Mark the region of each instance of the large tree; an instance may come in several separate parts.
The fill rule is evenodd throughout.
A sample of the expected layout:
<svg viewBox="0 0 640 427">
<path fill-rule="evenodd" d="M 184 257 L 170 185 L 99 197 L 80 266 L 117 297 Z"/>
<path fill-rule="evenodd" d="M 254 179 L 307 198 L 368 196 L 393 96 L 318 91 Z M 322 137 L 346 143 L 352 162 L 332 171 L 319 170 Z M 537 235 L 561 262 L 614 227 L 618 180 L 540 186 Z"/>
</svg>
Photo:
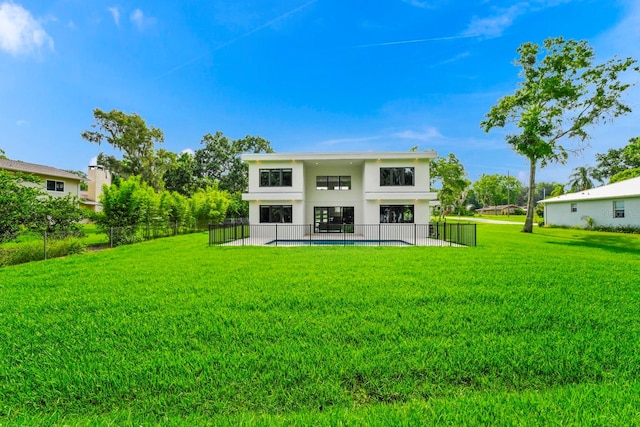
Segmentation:
<svg viewBox="0 0 640 427">
<path fill-rule="evenodd" d="M 241 161 L 240 154 L 245 153 L 273 153 L 269 141 L 261 137 L 249 136 L 234 140 L 227 137 L 222 133 L 218 131 L 214 135 L 208 134 L 204 136 L 201 142 L 204 147 L 195 151 L 196 174 L 205 185 L 199 184 L 203 187 L 217 183 L 220 190 L 225 190 L 231 193 L 246 191 L 248 187 L 248 166 Z"/>
<path fill-rule="evenodd" d="M 162 189 L 163 185 L 162 176 L 164 172 L 162 154 L 155 151 L 155 144 L 164 143 L 164 135 L 161 129 L 148 125 L 137 113 L 127 114 L 117 110 L 106 112 L 97 108 L 93 112 L 96 123 L 90 126 L 97 130 L 87 130 L 80 133 L 83 139 L 100 145 L 103 141 L 123 152 L 122 160 L 101 153 L 99 160 L 103 165 L 108 167 L 113 173 L 125 179 L 131 176 L 140 176 L 141 180 L 157 190 Z"/>
<path fill-rule="evenodd" d="M 640 71 L 632 58 L 621 59 L 615 58 L 601 64 L 594 64 L 594 51 L 586 41 L 567 40 L 558 37 L 545 40 L 541 46 L 530 42 L 522 44 L 517 50 L 519 55 L 514 64 L 521 67 L 520 76 L 522 80 L 513 94 L 505 96 L 494 105 L 481 123 L 482 128 L 487 132 L 496 127 L 513 126 L 515 133 L 507 135 L 506 140 L 516 152 L 526 157 L 529 162 L 529 192 L 527 217 L 522 231 L 531 233 L 533 229 L 535 178 L 537 166 L 544 167 L 551 162 L 564 163 L 572 150 L 562 145 L 563 140 L 576 140 L 578 144 L 575 150 L 579 150 L 590 137 L 587 129 L 592 125 L 607 122 L 632 110 L 621 100 L 621 96 L 631 85 L 620 80 L 620 75 L 630 69 Z"/>
<path fill-rule="evenodd" d="M 476 199 L 480 201 L 485 206 L 493 206 L 515 202 L 522 190 L 522 185 L 518 179 L 512 176 L 496 174 L 490 175 L 482 174 L 479 180 L 473 184 L 473 188 Z"/>
<path fill-rule="evenodd" d="M 442 216 L 449 207 L 453 207 L 454 211 L 460 207 L 465 201 L 470 182 L 466 177 L 466 173 L 462 163 L 451 153 L 446 157 L 440 157 L 434 160 L 431 164 L 431 175 L 432 187 L 436 181 L 440 181 L 440 188 L 437 189 L 438 199 L 441 204 L 440 212 Z"/>
<path fill-rule="evenodd" d="M 191 196 L 197 188 L 196 171 L 196 165 L 194 155 L 188 152 L 184 152 L 174 157 L 174 161 L 170 162 L 168 167 L 164 174 L 165 189 L 177 192 L 185 196 Z"/>
</svg>

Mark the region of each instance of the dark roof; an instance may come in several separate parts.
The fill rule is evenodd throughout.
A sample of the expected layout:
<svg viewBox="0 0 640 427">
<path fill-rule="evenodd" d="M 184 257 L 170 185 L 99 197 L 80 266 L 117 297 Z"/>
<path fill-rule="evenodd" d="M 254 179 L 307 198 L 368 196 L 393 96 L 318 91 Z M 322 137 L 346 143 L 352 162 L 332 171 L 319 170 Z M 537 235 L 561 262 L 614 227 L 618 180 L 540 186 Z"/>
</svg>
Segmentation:
<svg viewBox="0 0 640 427">
<path fill-rule="evenodd" d="M 54 177 L 65 178 L 79 181 L 83 181 L 84 178 L 72 173 L 52 167 L 19 161 L 4 159 L 0 159 L 0 169 L 15 171 L 38 175 L 42 175 Z"/>
<path fill-rule="evenodd" d="M 475 210 L 495 210 L 511 208 L 519 208 L 519 206 L 511 204 L 512 205 L 505 205 L 489 206 L 485 206 Z"/>
</svg>

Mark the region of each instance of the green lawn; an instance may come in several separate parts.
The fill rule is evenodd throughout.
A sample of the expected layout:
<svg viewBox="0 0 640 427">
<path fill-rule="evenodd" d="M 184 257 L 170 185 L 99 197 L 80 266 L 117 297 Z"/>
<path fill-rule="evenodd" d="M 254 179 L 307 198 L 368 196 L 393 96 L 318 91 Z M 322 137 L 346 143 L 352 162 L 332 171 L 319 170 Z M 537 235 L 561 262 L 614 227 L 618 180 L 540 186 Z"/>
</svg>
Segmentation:
<svg viewBox="0 0 640 427">
<path fill-rule="evenodd" d="M 0 425 L 479 425 L 640 425 L 640 236 L 544 228 L 531 235 L 519 233 L 520 226 L 478 224 L 478 248 L 425 247 L 209 247 L 207 233 L 180 236 L 47 261 L 0 268 Z"/>
</svg>

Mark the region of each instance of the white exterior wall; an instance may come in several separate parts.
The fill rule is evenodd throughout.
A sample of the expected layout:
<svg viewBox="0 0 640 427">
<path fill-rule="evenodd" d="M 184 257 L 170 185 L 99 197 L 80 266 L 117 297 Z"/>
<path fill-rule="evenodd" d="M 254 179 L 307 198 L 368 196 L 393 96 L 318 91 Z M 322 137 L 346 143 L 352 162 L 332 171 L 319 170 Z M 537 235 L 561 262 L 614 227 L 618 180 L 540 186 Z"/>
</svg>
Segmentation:
<svg viewBox="0 0 640 427">
<path fill-rule="evenodd" d="M 365 162 L 364 173 L 364 191 L 369 193 L 378 192 L 388 192 L 398 194 L 403 193 L 428 192 L 430 189 L 429 163 L 423 159 L 421 160 L 391 160 L 381 159 L 383 160 L 370 159 Z M 380 167 L 415 167 L 415 186 L 380 186 Z"/>
<path fill-rule="evenodd" d="M 435 200 L 435 194 L 430 192 L 429 173 L 429 164 L 425 159 L 403 160 L 380 160 L 372 159 L 365 162 L 364 173 L 365 210 L 364 219 L 364 224 L 376 224 L 380 222 L 380 205 L 414 205 L 414 223 L 423 224 L 430 223 L 430 213 L 429 200 Z M 415 167 L 414 186 L 380 186 L 380 170 L 384 167 Z"/>
<path fill-rule="evenodd" d="M 301 199 L 304 189 L 304 163 L 295 161 L 270 161 L 268 162 L 251 162 L 249 165 L 249 192 L 250 198 L 245 197 L 245 200 L 249 200 L 249 220 L 251 224 L 260 224 L 260 205 L 292 205 L 292 224 L 304 224 L 305 213 L 304 204 Z M 292 187 L 260 187 L 260 169 L 276 169 L 278 168 L 287 169 L 292 169 Z"/>
<path fill-rule="evenodd" d="M 364 219 L 363 212 L 363 167 L 362 163 L 348 166 L 316 166 L 312 164 L 305 167 L 305 183 L 304 194 L 306 209 L 305 224 L 313 224 L 315 220 L 314 215 L 314 207 L 331 207 L 335 206 L 344 207 L 354 207 L 354 223 L 358 224 L 362 224 Z M 316 176 L 351 176 L 351 190 L 316 190 Z"/>
<path fill-rule="evenodd" d="M 594 219 L 596 225 L 607 226 L 640 226 L 640 197 L 636 198 L 632 198 L 614 199 L 618 201 L 624 201 L 625 214 L 625 218 L 614 218 L 613 207 L 613 200 L 611 199 L 576 201 L 573 202 L 569 201 L 557 203 L 545 203 L 545 223 L 551 225 L 574 226 L 585 226 L 587 222 L 581 218 L 584 216 L 588 216 Z M 577 208 L 577 212 L 571 212 L 571 204 L 576 202 Z"/>
<path fill-rule="evenodd" d="M 268 162 L 251 162 L 249 165 L 249 193 L 253 194 L 276 193 L 302 193 L 304 186 L 304 166 L 302 162 L 292 161 L 270 161 Z M 259 173 L 260 169 L 276 169 L 274 168 L 292 169 L 292 187 L 260 187 L 260 177 Z"/>
<path fill-rule="evenodd" d="M 345 159 L 336 155 L 318 155 L 317 159 L 312 155 L 295 155 L 303 160 L 289 160 L 286 154 L 270 160 L 268 155 L 248 155 L 246 160 L 249 165 L 249 191 L 243 195 L 243 199 L 249 201 L 249 220 L 251 224 L 260 224 L 259 206 L 264 205 L 292 205 L 292 224 L 315 224 L 314 207 L 354 207 L 354 224 L 380 225 L 380 205 L 414 205 L 414 224 L 428 224 L 430 219 L 430 206 L 429 202 L 436 199 L 436 193 L 430 191 L 429 174 L 429 158 L 435 157 L 435 152 L 427 156 L 423 153 L 415 157 L 402 152 L 398 158 L 393 159 L 386 153 L 380 153 L 381 160 L 373 152 L 370 157 L 363 153 L 347 155 Z M 380 186 L 380 167 L 414 167 L 414 186 Z M 259 169 L 292 168 L 292 187 L 259 187 Z M 351 176 L 351 190 L 316 190 L 316 176 Z M 409 233 L 405 238 L 413 236 L 416 228 L 405 224 L 382 224 L 384 228 L 405 229 Z M 378 227 L 366 227 L 367 232 L 362 234 L 377 233 L 371 238 L 377 238 Z"/>
</svg>

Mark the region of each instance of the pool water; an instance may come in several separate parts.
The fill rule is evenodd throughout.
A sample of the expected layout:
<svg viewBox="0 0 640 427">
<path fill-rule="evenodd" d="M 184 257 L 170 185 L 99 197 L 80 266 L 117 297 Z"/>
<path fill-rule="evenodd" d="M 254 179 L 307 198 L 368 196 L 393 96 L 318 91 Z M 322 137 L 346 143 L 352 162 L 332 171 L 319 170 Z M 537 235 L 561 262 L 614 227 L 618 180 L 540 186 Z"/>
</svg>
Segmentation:
<svg viewBox="0 0 640 427">
<path fill-rule="evenodd" d="M 283 239 L 273 240 L 265 244 L 273 246 L 281 245 L 286 246 L 303 245 L 310 246 L 308 245 L 317 246 L 328 246 L 332 245 L 337 246 L 376 246 L 380 245 L 407 246 L 412 246 L 412 244 L 402 240 L 344 240 L 340 239 L 326 240 L 292 239 L 288 240 Z"/>
</svg>

